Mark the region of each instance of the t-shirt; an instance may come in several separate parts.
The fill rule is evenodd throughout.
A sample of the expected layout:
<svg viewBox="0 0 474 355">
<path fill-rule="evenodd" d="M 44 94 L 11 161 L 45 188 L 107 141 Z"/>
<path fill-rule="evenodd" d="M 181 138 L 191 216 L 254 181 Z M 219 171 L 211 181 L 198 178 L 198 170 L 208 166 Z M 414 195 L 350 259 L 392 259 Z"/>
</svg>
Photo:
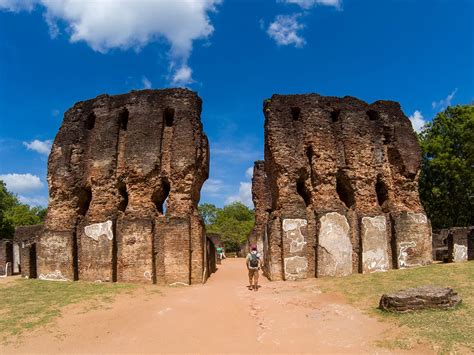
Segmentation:
<svg viewBox="0 0 474 355">
<path fill-rule="evenodd" d="M 257 257 L 260 261 L 260 253 L 259 253 L 256 251 L 250 251 L 252 252 L 248 253 L 247 258 L 246 256 L 247 264 L 250 265 L 250 262 L 252 258 L 252 254 L 256 254 Z"/>
</svg>

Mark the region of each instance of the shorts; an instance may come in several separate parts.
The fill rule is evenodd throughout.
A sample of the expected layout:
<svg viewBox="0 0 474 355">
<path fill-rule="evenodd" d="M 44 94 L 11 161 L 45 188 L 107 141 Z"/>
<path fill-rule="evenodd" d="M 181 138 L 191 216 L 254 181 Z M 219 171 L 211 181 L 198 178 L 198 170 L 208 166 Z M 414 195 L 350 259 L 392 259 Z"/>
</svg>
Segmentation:
<svg viewBox="0 0 474 355">
<path fill-rule="evenodd" d="M 251 269 L 250 267 L 249 272 L 249 278 L 254 278 L 252 277 L 258 276 L 258 271 L 260 270 L 256 269 Z"/>
</svg>

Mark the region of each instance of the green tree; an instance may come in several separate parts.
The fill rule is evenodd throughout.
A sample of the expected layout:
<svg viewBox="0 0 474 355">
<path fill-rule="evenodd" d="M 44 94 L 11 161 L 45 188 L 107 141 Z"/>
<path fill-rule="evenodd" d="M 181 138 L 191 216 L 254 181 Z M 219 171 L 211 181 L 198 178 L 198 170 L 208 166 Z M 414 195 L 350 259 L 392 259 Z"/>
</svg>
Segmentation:
<svg viewBox="0 0 474 355">
<path fill-rule="evenodd" d="M 420 141 L 423 152 L 422 165 L 420 180 L 420 197 L 434 228 L 445 228 L 449 227 L 474 225 L 474 105 L 458 106 L 448 107 L 444 112 L 440 112 L 427 126 L 420 135 Z"/>
<path fill-rule="evenodd" d="M 238 201 L 234 203 L 227 205 L 223 208 L 218 208 L 213 205 L 205 204 L 201 205 L 199 208 L 201 215 L 205 221 L 207 232 L 219 234 L 226 250 L 229 251 L 238 251 L 242 245 L 246 242 L 248 234 L 251 232 L 254 224 L 254 211 Z"/>
<path fill-rule="evenodd" d="M 0 238 L 10 238 L 13 236 L 15 227 L 23 225 L 30 225 L 42 223 L 44 220 L 46 212 L 46 208 L 36 207 L 30 207 L 29 205 L 21 203 L 15 195 L 7 190 L 4 182 L 0 180 Z"/>
</svg>

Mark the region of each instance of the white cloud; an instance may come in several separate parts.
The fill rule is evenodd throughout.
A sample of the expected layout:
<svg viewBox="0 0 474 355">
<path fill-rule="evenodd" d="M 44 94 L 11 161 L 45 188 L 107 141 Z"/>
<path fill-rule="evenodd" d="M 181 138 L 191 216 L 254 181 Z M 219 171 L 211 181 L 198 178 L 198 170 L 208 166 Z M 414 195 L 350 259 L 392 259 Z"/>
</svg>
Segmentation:
<svg viewBox="0 0 474 355">
<path fill-rule="evenodd" d="M 252 183 L 248 182 L 240 182 L 239 193 L 238 195 L 232 195 L 227 198 L 226 201 L 227 205 L 228 203 L 237 202 L 241 202 L 247 206 L 251 208 L 253 208 L 252 193 L 251 189 L 252 187 Z"/>
<path fill-rule="evenodd" d="M 222 181 L 223 180 L 215 179 L 207 179 L 202 188 L 202 192 L 212 195 L 215 195 L 219 193 L 223 189 L 224 185 Z"/>
<path fill-rule="evenodd" d="M 30 142 L 23 142 L 23 146 L 24 144 L 26 146 L 28 150 L 32 150 L 45 155 L 49 155 L 52 145 L 52 140 L 48 140 L 42 141 L 38 140 L 34 140 Z"/>
<path fill-rule="evenodd" d="M 432 108 L 434 109 L 439 108 L 437 109 L 443 110 L 449 106 L 451 106 L 452 101 L 458 89 L 456 88 L 454 91 L 449 94 L 446 98 L 439 101 L 433 101 L 432 104 Z"/>
<path fill-rule="evenodd" d="M 38 1 L 39 0 L 0 0 L 0 9 L 4 9 L 8 11 L 14 12 L 25 11 L 32 11 Z"/>
<path fill-rule="evenodd" d="M 252 167 L 250 167 L 246 170 L 245 175 L 250 179 L 252 179 L 253 176 L 253 172 L 254 168 Z"/>
<path fill-rule="evenodd" d="M 46 207 L 48 204 L 48 197 L 40 196 L 29 197 L 21 195 L 18 196 L 19 201 L 25 204 L 27 204 L 31 206 L 37 206 Z"/>
<path fill-rule="evenodd" d="M 301 8 L 306 9 L 319 5 L 328 6 L 332 6 L 337 8 L 341 8 L 342 4 L 342 0 L 281 0 L 281 2 L 285 2 L 286 3 L 299 5 Z"/>
<path fill-rule="evenodd" d="M 294 14 L 292 15 L 280 15 L 276 16 L 275 20 L 270 24 L 267 30 L 267 34 L 273 39 L 275 40 L 278 45 L 293 45 L 298 48 L 303 47 L 306 42 L 305 40 L 298 32 L 304 28 L 304 25 L 299 23 L 298 19 L 302 14 Z"/>
<path fill-rule="evenodd" d="M 173 85 L 181 86 L 185 86 L 190 84 L 193 82 L 192 75 L 192 69 L 188 66 L 185 64 L 180 67 L 180 68 L 176 70 L 171 81 Z"/>
<path fill-rule="evenodd" d="M 11 174 L 0 175 L 0 179 L 5 183 L 7 188 L 10 192 L 17 193 L 22 193 L 34 191 L 42 188 L 43 184 L 38 176 L 33 175 L 28 173 L 26 174 L 18 174 L 15 173 Z"/>
<path fill-rule="evenodd" d="M 170 45 L 169 56 L 171 64 L 170 68 L 176 72 L 171 77 L 184 78 L 189 83 L 191 79 L 191 71 L 187 64 L 193 47 L 193 41 L 208 38 L 214 30 L 209 18 L 209 12 L 216 11 L 216 6 L 223 0 L 119 0 L 98 0 L 92 1 L 70 0 L 0 0 L 0 9 L 5 9 L 11 11 L 30 10 L 37 4 L 45 9 L 44 17 L 50 28 L 50 33 L 53 38 L 59 34 L 59 24 L 67 24 L 66 32 L 70 37 L 71 43 L 86 42 L 93 50 L 103 53 L 116 48 L 124 50 L 131 49 L 138 51 L 149 43 L 156 42 L 165 39 Z"/>
<path fill-rule="evenodd" d="M 426 123 L 426 122 L 423 117 L 421 112 L 417 110 L 409 117 L 413 128 L 415 132 L 420 133 Z"/>
<path fill-rule="evenodd" d="M 52 145 L 52 140 L 48 140 L 42 141 L 38 140 L 34 140 L 31 142 L 23 142 L 23 143 L 27 148 L 28 150 L 32 150 L 45 155 L 49 155 Z"/>
<path fill-rule="evenodd" d="M 143 88 L 146 89 L 150 89 L 152 87 L 152 83 L 151 82 L 147 77 L 143 76 L 142 79 Z"/>
</svg>

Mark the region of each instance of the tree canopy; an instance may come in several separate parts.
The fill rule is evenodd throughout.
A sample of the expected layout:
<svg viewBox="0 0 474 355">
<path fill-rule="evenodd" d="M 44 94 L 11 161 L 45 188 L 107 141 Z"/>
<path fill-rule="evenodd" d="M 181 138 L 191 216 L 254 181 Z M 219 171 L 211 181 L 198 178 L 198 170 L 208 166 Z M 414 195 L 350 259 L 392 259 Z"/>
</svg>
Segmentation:
<svg viewBox="0 0 474 355">
<path fill-rule="evenodd" d="M 25 225 L 29 225 L 38 224 L 43 222 L 46 214 L 46 209 L 39 207 L 31 207 L 28 205 L 20 202 L 14 194 L 8 191 L 3 181 L 0 180 L 0 238 L 10 238 L 13 236 L 15 227 Z"/>
<path fill-rule="evenodd" d="M 426 127 L 420 135 L 420 141 L 423 152 L 419 191 L 421 200 L 432 223 L 433 228 L 443 228 L 474 225 L 474 105 L 448 107 L 444 112 L 440 112 Z"/>
<path fill-rule="evenodd" d="M 239 251 L 241 246 L 246 242 L 248 234 L 251 232 L 254 224 L 254 211 L 238 201 L 220 208 L 219 208 L 211 204 L 203 204 L 199 206 L 199 211 L 206 225 L 206 229 L 208 233 L 215 233 L 219 234 L 222 242 L 227 251 Z"/>
</svg>

